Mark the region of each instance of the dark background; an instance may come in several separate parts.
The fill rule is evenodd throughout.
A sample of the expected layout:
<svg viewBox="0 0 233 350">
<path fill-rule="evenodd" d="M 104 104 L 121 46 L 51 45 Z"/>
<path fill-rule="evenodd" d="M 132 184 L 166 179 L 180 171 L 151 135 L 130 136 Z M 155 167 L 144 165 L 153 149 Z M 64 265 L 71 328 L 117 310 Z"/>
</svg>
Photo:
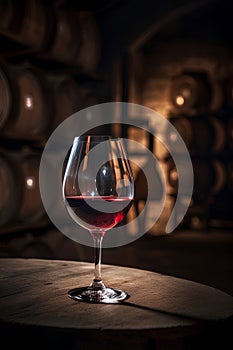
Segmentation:
<svg viewBox="0 0 233 350">
<path fill-rule="evenodd" d="M 43 210 L 39 194 L 38 173 L 39 160 L 46 141 L 58 122 L 56 118 L 58 114 L 63 118 L 87 106 L 110 101 L 126 101 L 138 103 L 153 108 L 175 122 L 182 136 L 189 137 L 190 129 L 193 137 L 188 145 L 192 159 L 196 164 L 194 196 L 192 203 L 183 221 L 172 234 L 165 234 L 164 229 L 176 197 L 177 179 L 170 177 L 169 155 L 160 152 L 159 147 L 151 136 L 125 128 L 110 131 L 127 137 L 134 134 L 136 140 L 145 142 L 164 166 L 169 185 L 165 210 L 161 219 L 152 230 L 135 242 L 123 247 L 103 250 L 103 262 L 152 270 L 201 282 L 223 290 L 233 295 L 233 212 L 232 198 L 233 184 L 232 149 L 233 145 L 232 112 L 233 71 L 232 50 L 233 35 L 232 22 L 232 1 L 121 1 L 53 1 L 18 2 L 0 1 L 0 40 L 1 78 L 0 171 L 0 257 L 30 257 L 92 261 L 92 249 L 73 242 L 57 231 Z M 179 88 L 172 85 L 177 76 L 183 79 L 185 75 L 191 76 L 191 95 L 187 99 L 187 107 L 175 105 L 172 99 L 180 93 Z M 38 83 L 40 92 L 36 106 L 25 110 L 19 100 L 37 93 Z M 32 72 L 35 86 L 25 82 L 20 85 L 18 81 L 22 68 Z M 59 38 L 57 12 L 70 18 L 64 25 L 69 27 Z M 91 14 L 89 21 L 83 22 L 75 17 L 80 11 Z M 25 186 L 25 182 L 32 174 L 34 182 L 33 191 Z M 136 190 L 145 185 L 136 174 Z M 145 200 L 144 194 L 139 192 L 135 205 Z M 180 117 L 188 121 L 188 131 L 180 124 Z M 7 101 L 6 85 L 13 97 L 11 102 Z M 62 79 L 68 80 L 68 86 L 60 88 Z M 63 92 L 65 104 L 57 104 Z M 53 46 L 58 35 L 58 43 L 55 50 Z M 87 36 L 81 33 L 85 25 Z M 35 124 L 28 122 L 37 117 Z M 93 57 L 88 65 L 88 57 Z"/>
</svg>

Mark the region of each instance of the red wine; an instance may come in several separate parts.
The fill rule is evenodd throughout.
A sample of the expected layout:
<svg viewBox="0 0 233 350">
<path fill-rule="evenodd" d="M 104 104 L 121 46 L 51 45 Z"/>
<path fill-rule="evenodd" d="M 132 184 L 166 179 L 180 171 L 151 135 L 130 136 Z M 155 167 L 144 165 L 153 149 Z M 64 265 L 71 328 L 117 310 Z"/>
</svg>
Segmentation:
<svg viewBox="0 0 233 350">
<path fill-rule="evenodd" d="M 128 212 L 132 204 L 132 199 L 124 197 L 109 197 L 87 196 L 84 197 L 80 196 L 66 196 L 66 200 L 68 204 L 67 208 L 72 218 L 78 223 L 82 226 L 89 230 L 98 229 L 102 229 L 106 230 L 111 228 L 115 226 L 124 219 Z M 109 202 L 114 202 L 114 212 L 103 212 L 98 210 L 92 206 L 92 202 L 98 209 L 98 203 L 102 202 L 102 200 Z"/>
</svg>

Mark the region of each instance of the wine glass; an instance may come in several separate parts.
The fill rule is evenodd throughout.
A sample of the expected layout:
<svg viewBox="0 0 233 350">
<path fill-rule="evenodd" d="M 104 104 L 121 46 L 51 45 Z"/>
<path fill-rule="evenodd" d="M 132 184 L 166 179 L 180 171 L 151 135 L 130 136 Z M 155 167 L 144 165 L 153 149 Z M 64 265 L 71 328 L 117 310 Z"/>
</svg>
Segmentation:
<svg viewBox="0 0 233 350">
<path fill-rule="evenodd" d="M 75 137 L 68 158 L 67 164 L 65 167 L 63 181 L 63 199 L 69 214 L 74 221 L 85 229 L 89 231 L 94 241 L 94 278 L 89 286 L 77 288 L 68 291 L 68 296 L 73 299 L 93 303 L 116 303 L 124 300 L 130 296 L 125 291 L 104 286 L 101 275 L 101 263 L 102 241 L 106 232 L 121 222 L 127 214 L 132 204 L 134 193 L 134 181 L 129 161 L 127 160 L 123 144 L 121 139 L 102 135 L 88 135 L 84 136 Z"/>
</svg>

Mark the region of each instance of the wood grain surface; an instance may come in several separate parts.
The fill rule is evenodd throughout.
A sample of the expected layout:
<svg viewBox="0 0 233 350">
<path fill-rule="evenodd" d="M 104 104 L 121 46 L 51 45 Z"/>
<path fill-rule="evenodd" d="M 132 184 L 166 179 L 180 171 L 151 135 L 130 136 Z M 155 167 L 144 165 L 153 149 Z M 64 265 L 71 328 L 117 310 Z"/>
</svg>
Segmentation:
<svg viewBox="0 0 233 350">
<path fill-rule="evenodd" d="M 124 289 L 131 296 L 128 300 L 120 304 L 115 305 L 91 304 L 73 301 L 67 295 L 68 290 L 75 287 L 88 285 L 92 278 L 93 265 L 89 263 L 66 261 L 57 261 L 37 259 L 0 259 L 0 320 L 5 321 L 12 321 L 27 324 L 44 325 L 54 327 L 67 327 L 81 329 L 151 329 L 193 325 L 198 320 L 218 320 L 227 318 L 233 315 L 233 297 L 219 290 L 194 282 L 138 269 L 120 267 L 108 265 L 103 265 L 103 278 L 107 286 Z"/>
</svg>

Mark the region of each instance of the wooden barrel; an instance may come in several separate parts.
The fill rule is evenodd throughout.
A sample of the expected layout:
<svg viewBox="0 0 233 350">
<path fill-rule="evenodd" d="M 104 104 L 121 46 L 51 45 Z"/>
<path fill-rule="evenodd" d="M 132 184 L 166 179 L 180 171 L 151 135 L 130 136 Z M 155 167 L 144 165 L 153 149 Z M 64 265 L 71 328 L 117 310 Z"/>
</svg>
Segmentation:
<svg viewBox="0 0 233 350">
<path fill-rule="evenodd" d="M 0 157 L 0 227 L 15 219 L 15 215 L 17 214 L 17 210 L 19 205 L 20 195 L 20 188 L 17 183 L 18 179 L 18 173 L 16 172 L 16 168 L 13 161 L 8 157 L 1 152 Z"/>
<path fill-rule="evenodd" d="M 0 170 L 0 185 L 1 199 L 0 225 L 3 226 L 8 224 L 12 225 L 19 224 L 27 225 L 39 221 L 46 216 L 40 194 L 39 183 L 39 176 L 40 154 L 36 153 L 20 152 L 5 152 L 0 158 L 1 169 Z"/>
<path fill-rule="evenodd" d="M 182 138 L 191 154 L 199 154 L 218 153 L 223 150 L 226 143 L 226 135 L 225 128 L 222 122 L 217 118 L 213 116 L 202 116 L 200 117 L 191 117 L 193 118 L 181 117 L 173 118 L 170 120 Z M 173 135 L 169 134 L 168 136 L 172 142 Z"/>
<path fill-rule="evenodd" d="M 227 180 L 229 188 L 233 193 L 233 161 L 231 161 L 233 160 L 229 161 L 227 168 Z"/>
<path fill-rule="evenodd" d="M 0 76 L 0 129 L 4 127 L 5 124 L 7 123 L 11 113 L 13 107 L 12 100 L 12 96 L 10 82 L 6 73 L 5 69 L 4 69 L 2 64 L 1 63 Z"/>
<path fill-rule="evenodd" d="M 38 68 L 21 65 L 5 65 L 3 70 L 0 73 L 0 90 L 2 98 L 1 107 L 1 121 L 0 126 L 3 133 L 11 137 L 18 138 L 34 139 L 36 137 L 45 137 L 47 134 L 50 122 L 51 112 L 52 108 L 51 101 L 49 97 L 49 90 L 43 73 Z"/>
<path fill-rule="evenodd" d="M 53 16 L 49 16 L 49 12 L 45 6 L 45 2 L 38 0 L 25 0 L 24 7 L 24 14 L 21 27 L 19 33 L 17 37 L 20 42 L 28 46 L 41 50 L 47 47 L 50 40 L 51 34 L 51 23 L 53 20 Z"/>
<path fill-rule="evenodd" d="M 84 97 L 83 102 L 83 108 L 87 108 L 88 107 L 93 106 L 100 103 L 99 99 L 98 98 L 94 93 L 90 91 L 91 92 L 87 92 Z"/>
<path fill-rule="evenodd" d="M 215 176 L 215 179 L 214 184 L 211 191 L 211 194 L 215 195 L 221 192 L 226 184 L 227 180 L 227 173 L 225 165 L 220 160 L 216 159 L 212 159 L 212 164 Z"/>
<path fill-rule="evenodd" d="M 98 66 L 100 58 L 101 50 L 100 30 L 96 19 L 93 13 L 89 11 L 80 11 L 76 14 L 79 25 L 80 33 L 80 41 L 81 39 L 79 51 L 74 59 L 74 64 L 78 66 L 83 73 L 91 74 L 95 72 Z"/>
<path fill-rule="evenodd" d="M 3 16 L 3 21 L 2 26 L 0 23 L 0 29 L 3 34 L 16 42 L 33 49 L 42 50 L 46 48 L 51 39 L 52 34 L 53 22 L 53 17 L 49 5 L 42 1 L 38 0 L 28 0 L 20 1 L 8 0 L 3 2 L 1 6 L 6 16 Z"/>
<path fill-rule="evenodd" d="M 49 100 L 46 89 L 47 89 L 45 78 L 41 74 L 41 72 L 34 68 L 21 68 L 15 70 L 17 79 L 17 83 L 19 91 L 19 96 L 20 102 L 19 113 L 15 122 L 13 130 L 17 130 L 24 135 L 30 134 L 33 135 L 40 135 L 46 133 L 49 124 L 50 112 L 50 108 Z"/>
<path fill-rule="evenodd" d="M 191 124 L 190 118 L 182 117 L 177 117 L 175 118 L 171 118 L 170 121 L 172 124 L 176 129 L 182 138 L 187 147 L 190 148 L 190 145 L 192 141 L 193 137 L 192 125 Z M 174 135 L 170 133 L 166 136 L 170 139 L 171 142 L 173 139 L 177 139 L 173 136 Z"/>
<path fill-rule="evenodd" d="M 40 154 L 27 154 L 22 157 L 20 164 L 20 168 L 21 174 L 23 181 L 22 185 L 23 185 L 22 195 L 21 200 L 21 204 L 19 208 L 17 219 L 21 222 L 27 222 L 35 221 L 39 219 L 46 214 L 43 205 L 40 194 L 39 183 L 39 174 L 40 158 Z"/>
<path fill-rule="evenodd" d="M 233 117 L 230 117 L 228 121 L 227 122 L 227 144 L 230 150 L 231 149 L 232 151 L 233 147 Z"/>
<path fill-rule="evenodd" d="M 0 2 L 0 32 L 4 34 L 7 30 L 8 31 L 13 19 L 13 5 L 12 0 L 3 0 L 1 1 Z"/>
<path fill-rule="evenodd" d="M 211 101 L 211 87 L 208 80 L 206 74 L 202 73 L 195 72 L 193 73 L 185 73 L 181 75 L 173 77 L 170 83 L 169 92 L 169 98 L 171 105 L 172 110 L 176 113 L 185 113 L 190 115 L 194 115 L 199 112 L 207 109 Z"/>
<path fill-rule="evenodd" d="M 24 10 L 22 4 L 23 2 L 11 0 L 2 0 L 0 3 L 0 32 L 8 37 L 15 39 L 17 36 L 20 30 L 21 25 L 22 25 Z"/>
<path fill-rule="evenodd" d="M 226 97 L 227 103 L 230 108 L 233 108 L 233 78 L 231 78 L 227 80 L 226 85 Z"/>
<path fill-rule="evenodd" d="M 52 94 L 54 110 L 51 125 L 51 131 L 53 131 L 57 126 L 74 113 L 79 111 L 82 109 L 98 103 L 98 99 L 89 89 L 85 88 L 78 83 L 73 76 L 66 74 L 49 74 L 46 78 Z"/>
<path fill-rule="evenodd" d="M 202 231 L 208 229 L 209 222 L 208 211 L 208 206 L 206 202 L 201 203 L 195 201 L 193 197 L 187 211 L 187 212 L 182 221 L 182 224 L 183 228 L 189 229 L 197 231 Z"/>
<path fill-rule="evenodd" d="M 98 65 L 100 57 L 100 31 L 95 17 L 93 13 L 89 11 L 83 11 L 73 12 L 59 8 L 54 12 L 55 22 L 55 30 L 50 44 L 47 50 L 42 55 L 43 58 L 53 60 L 76 67 L 80 73 L 89 74 L 94 73 Z"/>
<path fill-rule="evenodd" d="M 214 142 L 213 146 L 212 151 L 217 153 L 222 152 L 224 148 L 226 145 L 226 131 L 224 123 L 219 118 L 212 116 L 209 119 L 209 121 L 211 125 L 210 127 L 212 127 L 214 131 Z"/>
<path fill-rule="evenodd" d="M 207 201 L 210 195 L 215 195 L 221 191 L 225 185 L 226 181 L 226 170 L 223 164 L 217 159 L 205 160 L 207 159 L 192 159 L 194 178 L 193 197 L 196 202 L 200 202 Z M 177 170 L 174 164 L 173 160 L 169 160 L 166 165 L 167 167 L 167 177 L 169 188 L 171 194 L 177 194 L 179 178 Z M 185 165 L 183 171 L 185 173 Z M 189 181 L 189 179 L 186 180 Z"/>
<path fill-rule="evenodd" d="M 53 35 L 50 45 L 44 56 L 46 58 L 53 59 L 59 62 L 68 63 L 72 63 L 73 60 L 79 49 L 80 45 L 80 35 L 79 24 L 76 19 L 73 12 L 59 9 L 54 11 L 54 22 L 55 20 Z"/>
<path fill-rule="evenodd" d="M 47 76 L 47 81 L 49 85 L 52 92 L 52 96 L 54 108 L 53 119 L 52 117 L 51 127 L 52 131 L 54 129 L 68 117 L 74 113 L 82 109 L 83 105 L 83 100 L 85 95 L 85 91 L 75 80 L 71 75 L 59 74 L 53 75 L 51 74 Z"/>
</svg>

